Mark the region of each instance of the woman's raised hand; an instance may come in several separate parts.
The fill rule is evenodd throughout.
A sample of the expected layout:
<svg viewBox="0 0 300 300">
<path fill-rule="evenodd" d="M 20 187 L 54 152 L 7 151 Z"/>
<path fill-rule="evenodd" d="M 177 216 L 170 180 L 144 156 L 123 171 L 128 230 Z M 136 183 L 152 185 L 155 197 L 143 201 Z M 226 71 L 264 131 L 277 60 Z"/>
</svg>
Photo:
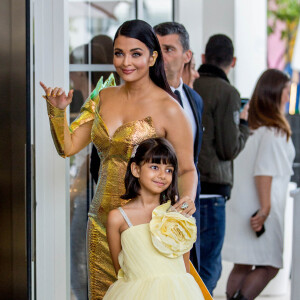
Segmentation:
<svg viewBox="0 0 300 300">
<path fill-rule="evenodd" d="M 41 87 L 43 88 L 46 94 L 47 100 L 55 107 L 61 109 L 65 109 L 72 101 L 73 94 L 73 90 L 70 90 L 67 96 L 62 88 L 55 87 L 55 88 L 48 87 L 42 82 L 40 82 Z"/>
</svg>

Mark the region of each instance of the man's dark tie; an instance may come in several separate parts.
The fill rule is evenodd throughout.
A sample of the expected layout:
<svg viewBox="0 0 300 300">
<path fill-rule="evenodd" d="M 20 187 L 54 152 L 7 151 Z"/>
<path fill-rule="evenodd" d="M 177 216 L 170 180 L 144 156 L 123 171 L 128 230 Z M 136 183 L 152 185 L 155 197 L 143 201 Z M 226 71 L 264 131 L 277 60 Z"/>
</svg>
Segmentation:
<svg viewBox="0 0 300 300">
<path fill-rule="evenodd" d="M 179 103 L 183 108 L 183 104 L 181 96 L 179 91 L 177 90 L 175 90 L 174 93 L 177 97 Z"/>
</svg>

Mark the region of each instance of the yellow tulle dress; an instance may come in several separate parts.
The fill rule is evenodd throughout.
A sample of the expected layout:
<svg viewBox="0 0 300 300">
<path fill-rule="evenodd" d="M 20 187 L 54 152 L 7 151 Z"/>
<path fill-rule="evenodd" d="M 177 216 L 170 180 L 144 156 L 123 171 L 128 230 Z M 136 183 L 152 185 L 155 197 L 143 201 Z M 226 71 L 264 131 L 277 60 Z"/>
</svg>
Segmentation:
<svg viewBox="0 0 300 300">
<path fill-rule="evenodd" d="M 164 204 L 155 209 L 150 223 L 133 226 L 123 210 L 120 210 L 129 227 L 121 235 L 121 241 L 122 249 L 118 257 L 121 268 L 118 273 L 118 280 L 110 287 L 103 300 L 121 300 L 125 299 L 136 300 L 198 300 L 205 299 L 197 283 L 192 275 L 186 272 L 185 266 L 182 254 L 187 251 L 194 242 L 185 242 L 186 239 L 196 238 L 196 232 L 189 222 L 183 219 L 182 215 L 176 212 L 166 217 L 163 213 L 170 204 Z"/>
</svg>

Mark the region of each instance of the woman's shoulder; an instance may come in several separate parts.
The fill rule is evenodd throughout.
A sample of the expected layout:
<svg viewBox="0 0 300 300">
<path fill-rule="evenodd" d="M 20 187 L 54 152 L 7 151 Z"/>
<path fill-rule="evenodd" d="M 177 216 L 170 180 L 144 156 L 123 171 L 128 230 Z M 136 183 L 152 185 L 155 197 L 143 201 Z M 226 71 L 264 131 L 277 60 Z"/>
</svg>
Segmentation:
<svg viewBox="0 0 300 300">
<path fill-rule="evenodd" d="M 274 127 L 273 127 L 262 126 L 255 130 L 254 131 L 254 138 L 256 138 L 258 144 L 261 149 L 265 149 L 262 151 L 266 151 L 274 153 L 283 153 L 287 150 L 290 143 L 291 142 L 288 142 L 286 133 L 285 133 L 278 129 Z"/>
<path fill-rule="evenodd" d="M 168 116 L 172 116 L 173 115 L 175 116 L 182 112 L 182 108 L 181 107 L 177 100 L 175 99 L 169 94 L 165 91 L 160 88 L 159 89 L 157 92 L 156 100 L 157 99 L 158 99 L 157 103 L 161 110 L 162 111 Z"/>
<path fill-rule="evenodd" d="M 120 86 L 112 86 L 102 89 L 99 93 L 99 104 L 100 106 L 107 102 L 111 102 L 112 99 L 116 99 L 118 97 L 118 93 L 120 93 Z"/>
<path fill-rule="evenodd" d="M 111 96 L 119 92 L 120 90 L 120 86 L 109 86 L 111 87 L 107 87 L 101 90 L 99 93 L 101 95 L 101 99 L 102 97 Z"/>
<path fill-rule="evenodd" d="M 278 141 L 286 140 L 287 137 L 285 133 L 281 130 L 277 128 L 268 126 L 262 126 L 260 127 L 253 132 L 255 132 L 260 135 L 261 135 L 263 139 Z"/>
</svg>

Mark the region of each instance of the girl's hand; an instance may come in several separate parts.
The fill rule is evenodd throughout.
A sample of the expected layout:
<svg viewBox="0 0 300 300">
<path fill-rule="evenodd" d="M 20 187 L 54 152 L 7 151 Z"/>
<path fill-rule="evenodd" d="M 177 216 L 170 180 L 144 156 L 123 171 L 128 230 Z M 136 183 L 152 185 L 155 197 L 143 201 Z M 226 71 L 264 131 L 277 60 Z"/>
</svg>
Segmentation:
<svg viewBox="0 0 300 300">
<path fill-rule="evenodd" d="M 267 214 L 266 214 L 261 210 L 259 210 L 257 214 L 253 217 L 251 217 L 250 222 L 252 229 L 256 232 L 260 231 L 264 223 L 267 218 Z"/>
<path fill-rule="evenodd" d="M 62 88 L 54 87 L 56 88 L 47 87 L 44 83 L 40 82 L 41 87 L 43 88 L 46 94 L 47 100 L 55 107 L 63 110 L 64 109 L 72 102 L 73 92 L 73 90 L 70 90 L 67 96 Z"/>
<path fill-rule="evenodd" d="M 188 217 L 193 215 L 195 213 L 196 209 L 194 201 L 188 196 L 185 196 L 182 198 L 172 206 L 177 210 L 177 211 L 184 215 Z"/>
</svg>

